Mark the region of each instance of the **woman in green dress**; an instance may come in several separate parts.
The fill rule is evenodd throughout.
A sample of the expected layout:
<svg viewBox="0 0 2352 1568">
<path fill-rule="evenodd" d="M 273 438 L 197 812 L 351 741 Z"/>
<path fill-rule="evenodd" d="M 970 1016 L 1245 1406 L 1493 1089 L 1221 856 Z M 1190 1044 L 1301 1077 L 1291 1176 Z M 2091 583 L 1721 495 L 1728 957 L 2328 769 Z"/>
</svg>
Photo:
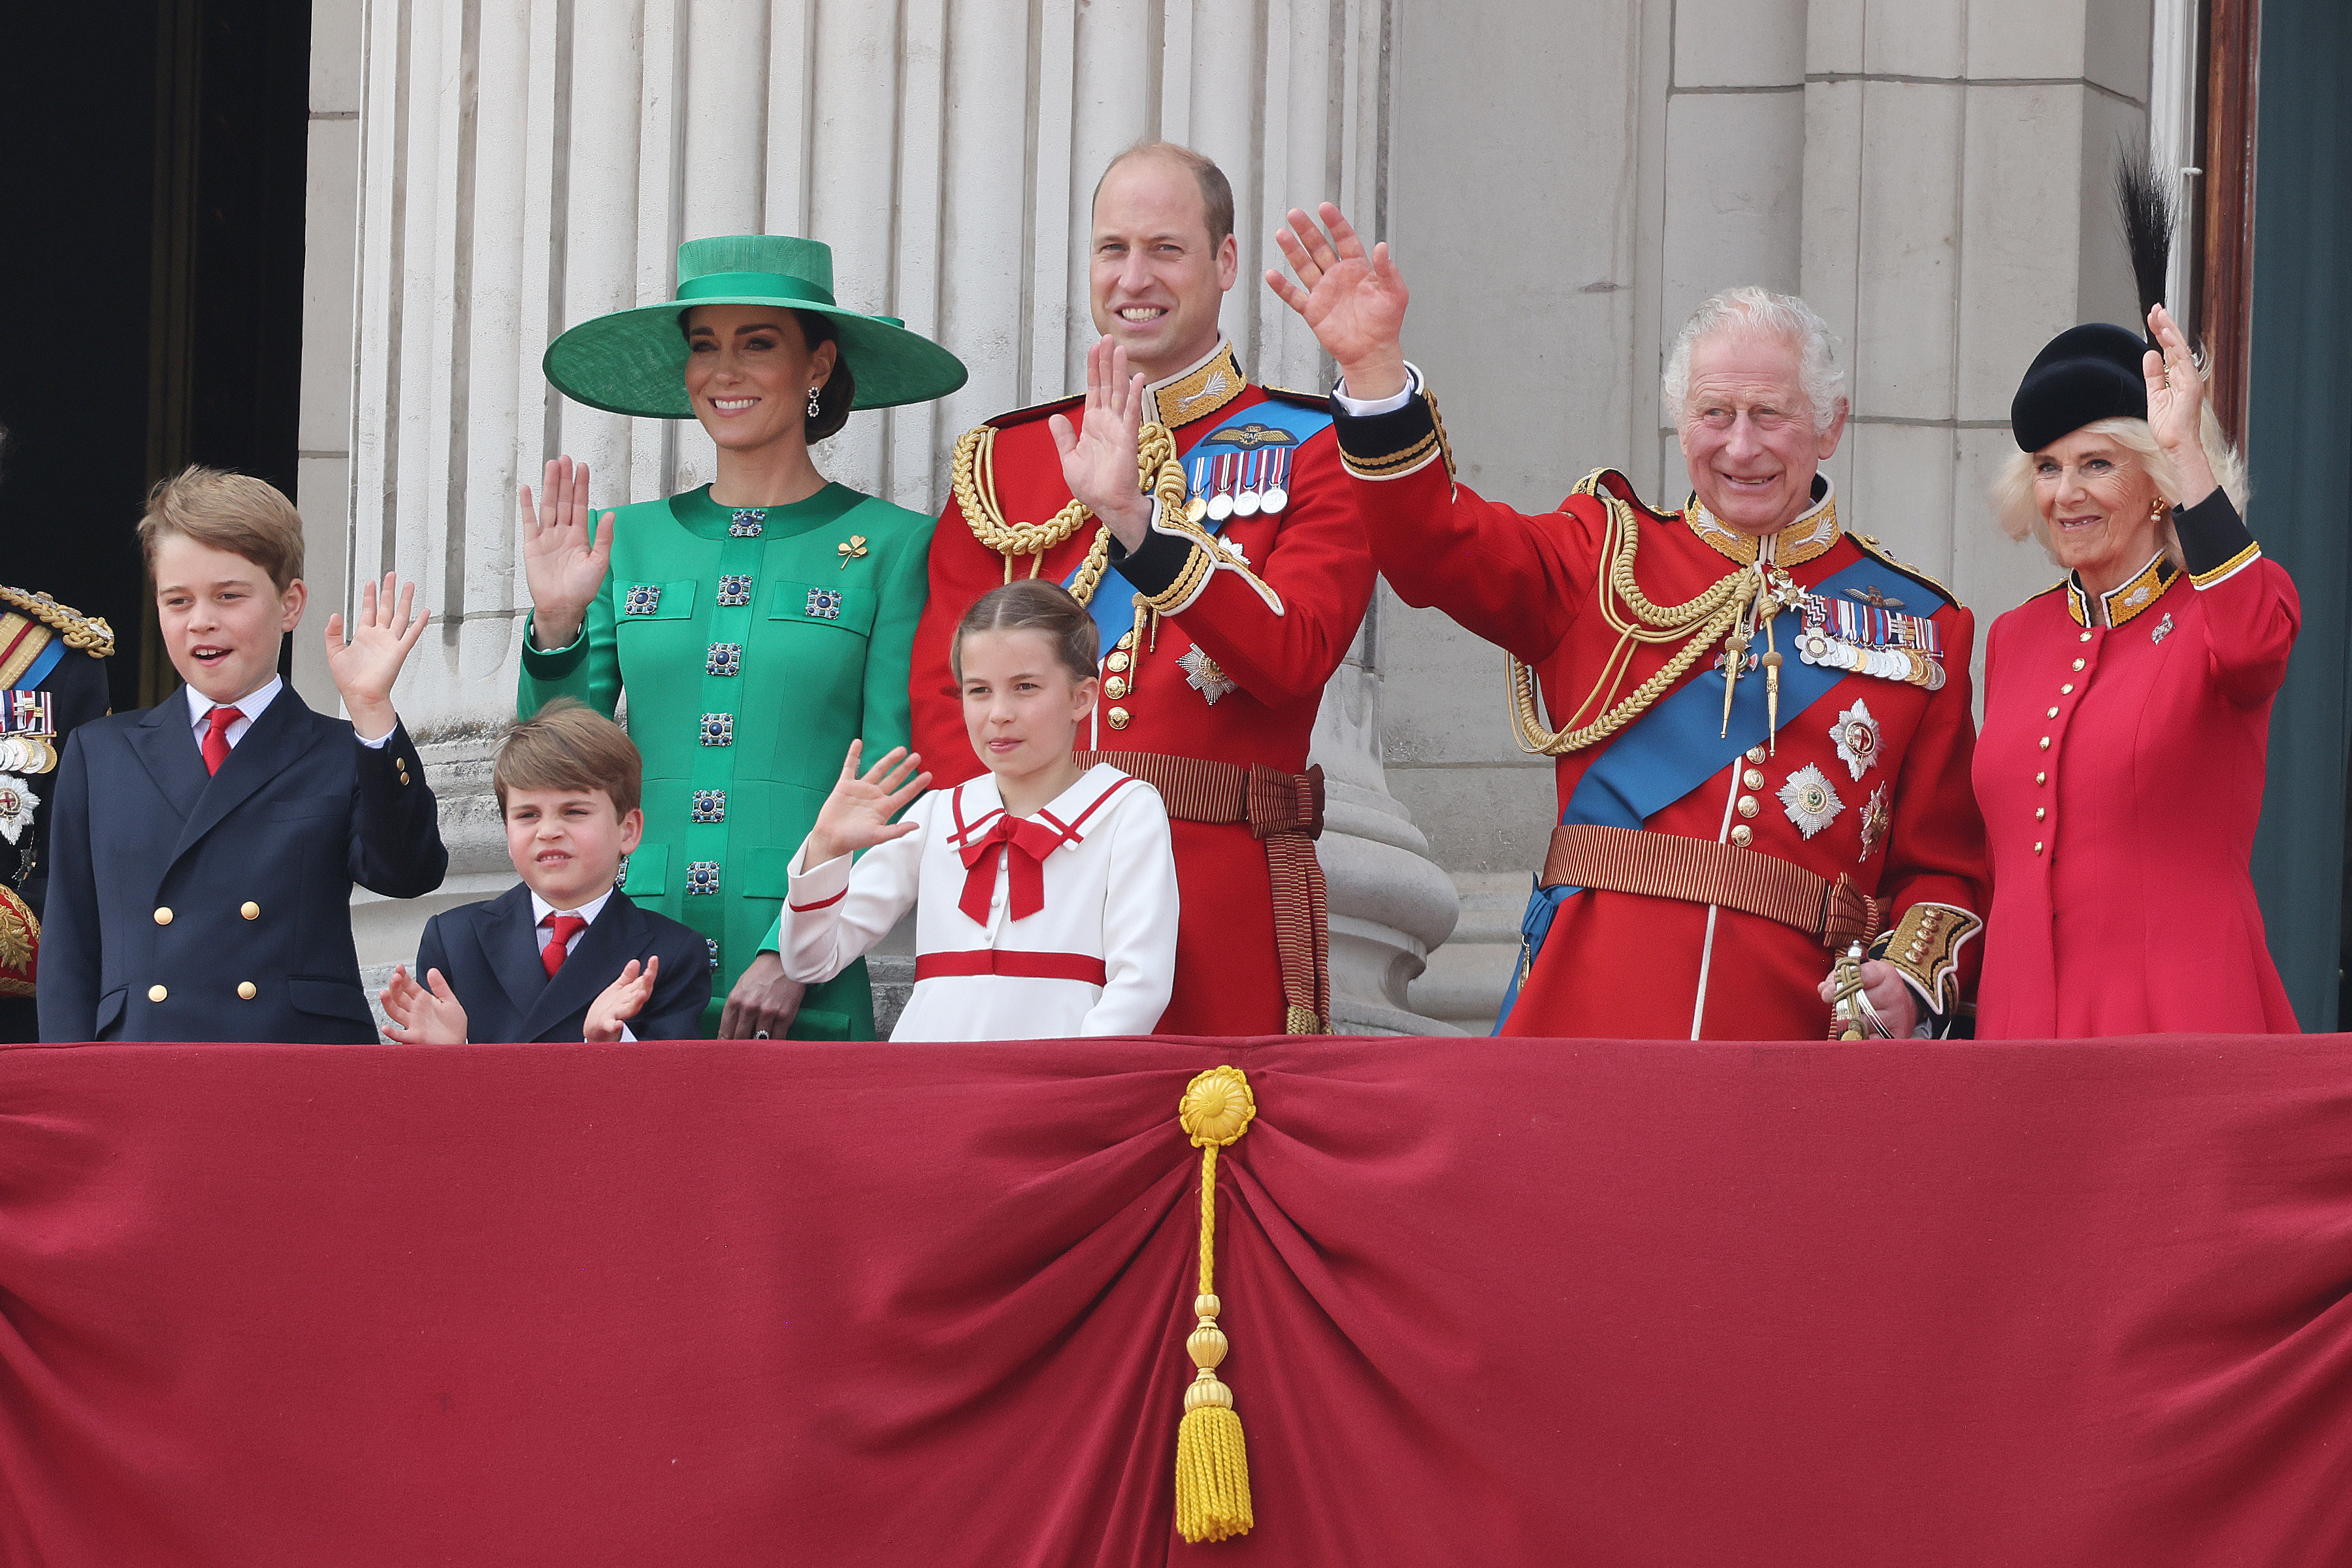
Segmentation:
<svg viewBox="0 0 2352 1568">
<path fill-rule="evenodd" d="M 802 238 L 747 235 L 692 241 L 679 247 L 677 300 L 604 316 L 566 331 L 547 351 L 544 372 L 558 390 L 590 406 L 640 417 L 698 418 L 718 445 L 717 479 L 708 487 L 591 517 L 586 467 L 551 461 L 539 505 L 524 487 L 525 565 L 531 599 L 517 709 L 526 717 L 555 696 L 572 696 L 610 716 L 626 693 L 628 728 L 645 757 L 644 841 L 628 860 L 623 888 L 632 900 L 693 926 L 707 938 L 716 975 L 705 1031 L 727 1037 L 872 1038 L 869 985 L 862 964 L 806 992 L 782 976 L 774 934 L 790 858 L 813 824 L 853 739 L 872 757 L 908 742 L 909 648 L 925 596 L 931 519 L 825 480 L 808 448 L 841 428 L 851 410 L 931 400 L 961 387 L 967 374 L 956 357 L 890 318 L 866 316 L 834 304 L 830 247 Z"/>
</svg>

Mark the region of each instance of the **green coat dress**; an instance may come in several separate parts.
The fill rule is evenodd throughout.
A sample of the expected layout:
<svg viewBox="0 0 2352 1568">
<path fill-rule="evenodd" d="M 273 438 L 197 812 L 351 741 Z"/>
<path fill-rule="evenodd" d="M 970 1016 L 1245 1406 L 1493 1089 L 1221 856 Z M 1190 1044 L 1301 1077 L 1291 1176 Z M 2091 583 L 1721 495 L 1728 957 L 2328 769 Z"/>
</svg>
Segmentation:
<svg viewBox="0 0 2352 1568">
<path fill-rule="evenodd" d="M 715 1034 L 727 994 L 759 951 L 774 948 L 787 867 L 839 774 L 850 742 L 863 738 L 867 761 L 908 741 L 909 656 L 926 595 L 926 560 L 934 520 L 835 484 L 794 505 L 739 512 L 713 502 L 707 489 L 616 510 L 611 572 L 568 647 L 542 652 L 525 641 L 518 708 L 525 717 L 556 696 L 571 696 L 610 716 L 625 689 L 628 728 L 645 760 L 645 838 L 627 864 L 623 889 L 635 901 L 695 928 L 709 942 L 715 975 L 703 1031 Z M 806 994 L 791 1038 L 872 1038 L 871 989 L 863 962 Z"/>
</svg>

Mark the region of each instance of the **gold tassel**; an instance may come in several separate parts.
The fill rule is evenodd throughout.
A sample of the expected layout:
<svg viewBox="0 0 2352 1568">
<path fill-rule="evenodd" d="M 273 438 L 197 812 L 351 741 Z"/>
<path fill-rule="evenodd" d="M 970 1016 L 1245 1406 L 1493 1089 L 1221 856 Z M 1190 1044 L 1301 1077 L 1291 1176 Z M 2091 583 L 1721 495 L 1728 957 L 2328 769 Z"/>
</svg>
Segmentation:
<svg viewBox="0 0 2352 1568">
<path fill-rule="evenodd" d="M 1187 1542 L 1215 1542 L 1248 1532 L 1254 1523 L 1244 1432 L 1230 1390 L 1216 1374 L 1228 1352 L 1228 1340 L 1216 1322 L 1222 1304 L 1213 1291 L 1214 1194 L 1217 1151 L 1241 1138 L 1255 1113 L 1254 1095 L 1242 1070 L 1222 1065 L 1195 1076 L 1180 1101 L 1179 1121 L 1193 1145 L 1202 1150 L 1198 1293 L 1193 1305 L 1198 1322 L 1187 1340 L 1187 1351 L 1198 1370 L 1186 1391 L 1177 1442 L 1175 1491 L 1177 1530 Z"/>
</svg>

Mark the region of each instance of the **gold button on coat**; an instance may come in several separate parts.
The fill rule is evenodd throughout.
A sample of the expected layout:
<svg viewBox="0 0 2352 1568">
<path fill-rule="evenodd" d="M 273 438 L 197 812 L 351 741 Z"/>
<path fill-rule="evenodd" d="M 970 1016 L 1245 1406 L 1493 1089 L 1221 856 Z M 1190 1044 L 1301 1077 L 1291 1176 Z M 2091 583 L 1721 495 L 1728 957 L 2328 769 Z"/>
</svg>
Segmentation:
<svg viewBox="0 0 2352 1568">
<path fill-rule="evenodd" d="M 2079 635 L 2079 641 L 2086 643 L 2092 640 L 2093 635 L 2089 630 L 2084 630 Z"/>
<path fill-rule="evenodd" d="M 236 988 L 237 994 L 242 999 L 248 1001 L 255 999 L 257 994 L 257 987 L 252 981 L 240 982 Z"/>
<path fill-rule="evenodd" d="M 1730 841 L 1733 845 L 1745 847 L 1751 844 L 1754 831 L 1744 823 L 1736 826 L 1731 829 Z"/>
<path fill-rule="evenodd" d="M 2059 716 L 2060 710 L 2058 707 L 2053 706 L 2046 710 L 2046 717 L 2053 719 Z"/>
<path fill-rule="evenodd" d="M 154 922 L 160 926 L 169 925 L 174 918 L 173 910 L 168 907 L 158 907 L 153 912 Z"/>
<path fill-rule="evenodd" d="M 1757 746 L 1749 749 L 1746 754 L 1748 763 L 1760 764 L 1769 759 L 1766 747 Z"/>
<path fill-rule="evenodd" d="M 1114 650 L 1105 661 L 1108 669 L 1115 673 L 1125 672 L 1130 667 L 1130 658 L 1126 652 Z"/>
<path fill-rule="evenodd" d="M 2050 747 L 2051 742 L 2050 737 L 2045 735 L 2039 740 L 2039 748 L 2045 751 Z"/>
<path fill-rule="evenodd" d="M 1113 675 L 1105 681 L 1103 688 L 1103 694 L 1106 698 L 1116 700 L 1127 695 L 1129 688 L 1127 680 L 1120 676 Z"/>
<path fill-rule="evenodd" d="M 1737 803 L 1737 811 L 1741 817 L 1751 818 L 1756 816 L 1759 809 L 1757 800 L 1752 796 L 1741 796 Z"/>
<path fill-rule="evenodd" d="M 242 917 L 248 921 L 257 920 L 260 910 L 257 902 L 248 900 L 241 904 L 239 911 Z"/>
<path fill-rule="evenodd" d="M 2074 689 L 2072 682 L 2063 683 L 2061 689 L 2062 695 L 2071 694 Z"/>
<path fill-rule="evenodd" d="M 2072 668 L 2078 672 L 2085 668 L 2085 662 L 2083 658 L 2077 658 L 2073 662 Z"/>
<path fill-rule="evenodd" d="M 163 1003 L 168 998 L 168 990 L 164 985 L 158 984 L 150 987 L 147 995 L 151 1003 Z"/>
<path fill-rule="evenodd" d="M 2037 807 L 2034 815 L 2037 821 L 2043 820 L 2046 816 L 2046 807 Z"/>
<path fill-rule="evenodd" d="M 2038 856 L 2043 853 L 2044 846 L 2042 842 L 2038 841 L 2033 845 L 2033 852 Z"/>
<path fill-rule="evenodd" d="M 1752 790 L 1763 788 L 1767 781 L 1763 773 L 1759 770 L 1751 768 L 1743 773 L 1742 782 L 1746 788 Z"/>
<path fill-rule="evenodd" d="M 2038 772 L 2035 780 L 2037 786 L 2046 785 L 2046 772 Z"/>
<path fill-rule="evenodd" d="M 1112 707 L 1106 715 L 1110 725 L 1114 730 L 1123 730 L 1129 724 L 1131 716 L 1123 707 Z"/>
</svg>

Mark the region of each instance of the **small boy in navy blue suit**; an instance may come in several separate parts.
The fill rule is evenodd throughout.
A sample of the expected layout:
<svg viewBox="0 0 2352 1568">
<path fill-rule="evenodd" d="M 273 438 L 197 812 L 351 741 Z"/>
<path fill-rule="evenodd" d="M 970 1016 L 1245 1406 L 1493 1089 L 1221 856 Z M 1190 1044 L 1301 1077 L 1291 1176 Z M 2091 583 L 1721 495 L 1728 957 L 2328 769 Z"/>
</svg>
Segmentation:
<svg viewBox="0 0 2352 1568">
<path fill-rule="evenodd" d="M 155 488 L 139 529 L 166 651 L 186 686 L 151 709 L 87 721 L 68 740 L 58 773 L 37 997 L 44 1040 L 201 1040 L 373 1043 L 377 1037 L 356 962 L 348 906 L 353 882 L 393 898 L 418 897 L 438 888 L 446 866 L 433 795 L 389 695 L 428 617 L 411 614 L 414 586 L 368 584 L 348 642 L 340 613 L 325 627 L 328 663 L 350 721 L 313 712 L 277 673 L 281 645 L 305 611 L 301 520 L 281 492 L 256 478 L 194 468 Z"/>
<path fill-rule="evenodd" d="M 420 941 L 415 979 L 400 968 L 382 995 L 394 1040 L 424 1044 L 696 1038 L 711 988 L 710 945 L 692 928 L 636 905 L 615 888 L 623 860 L 640 842 L 642 757 L 620 727 L 570 699 L 558 699 L 512 731 L 499 749 L 492 775 L 513 863 L 523 883 L 496 899 L 445 911 L 430 920 Z"/>
</svg>

